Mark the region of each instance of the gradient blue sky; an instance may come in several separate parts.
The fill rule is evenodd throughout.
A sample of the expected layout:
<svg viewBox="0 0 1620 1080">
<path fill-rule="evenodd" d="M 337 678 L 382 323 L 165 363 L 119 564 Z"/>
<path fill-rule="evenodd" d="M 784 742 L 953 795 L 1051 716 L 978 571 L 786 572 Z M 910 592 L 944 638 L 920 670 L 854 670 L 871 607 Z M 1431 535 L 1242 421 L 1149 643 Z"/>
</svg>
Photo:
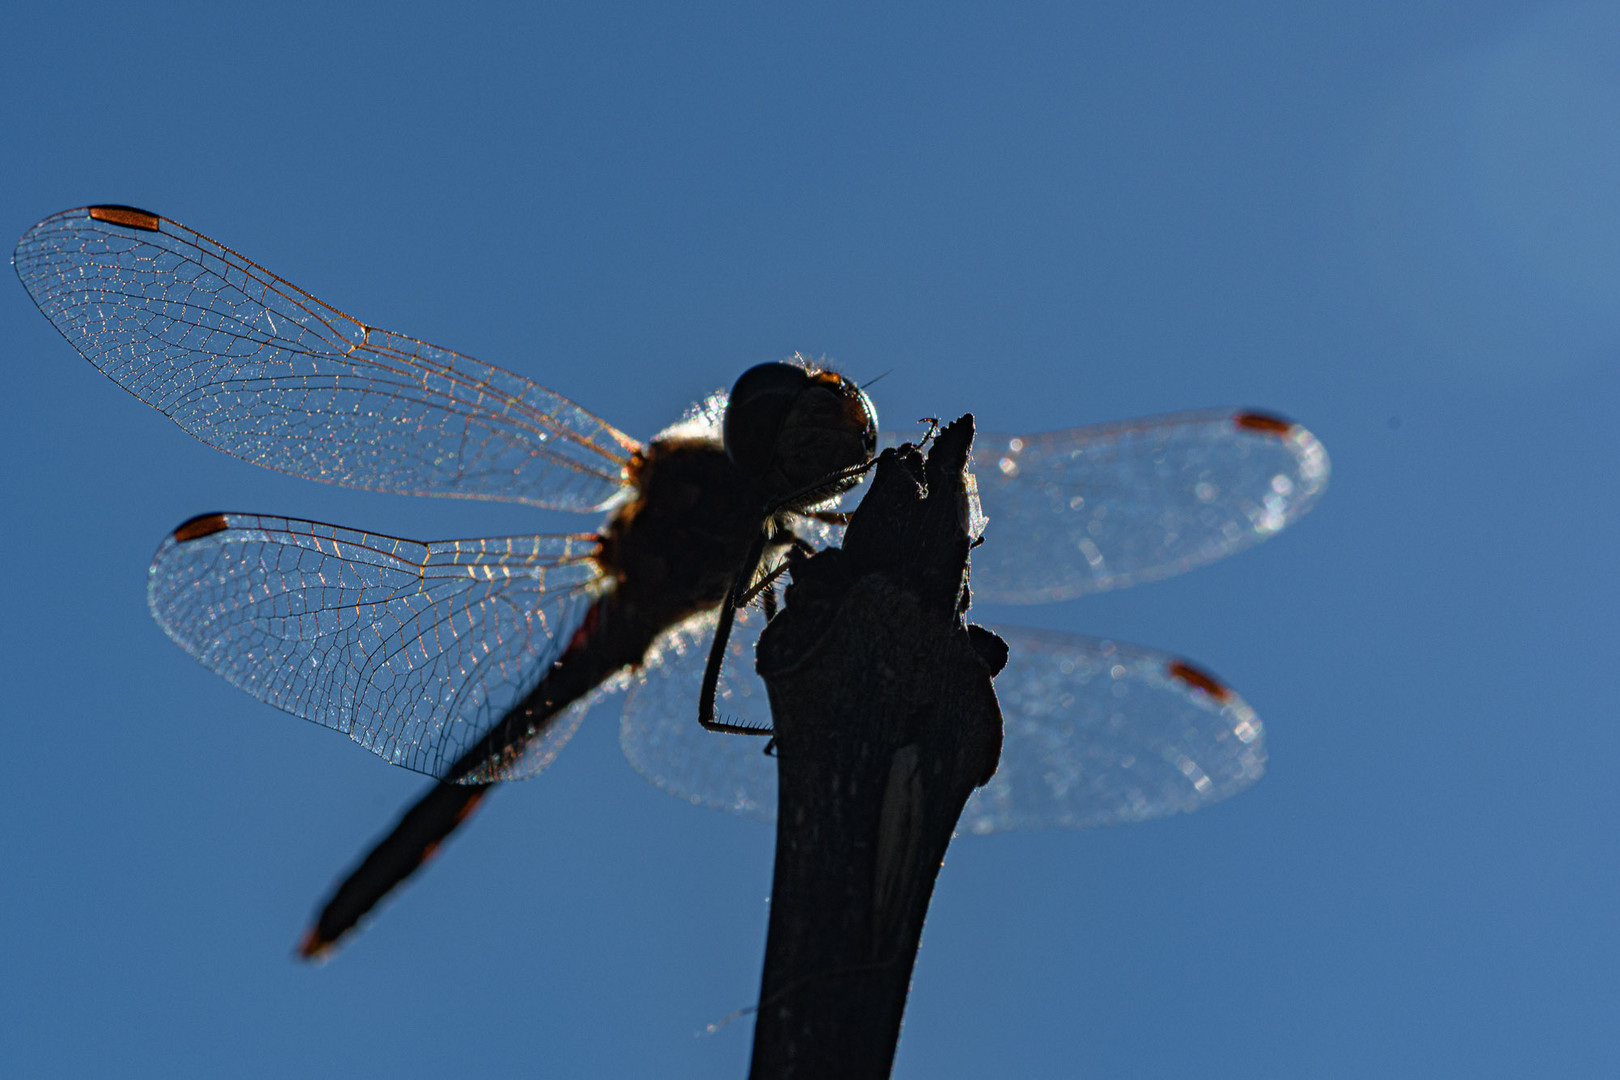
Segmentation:
<svg viewBox="0 0 1620 1080">
<path fill-rule="evenodd" d="M 1272 768 L 1254 791 L 1198 815 L 1112 830 L 967 839 L 952 847 L 925 935 L 896 1069 L 898 1077 L 1612 1076 L 1620 1072 L 1614 700 L 1620 301 L 1620 10 L 1609 4 L 1407 3 L 915 6 L 739 5 L 422 6 L 12 5 L 0 17 L 0 232 L 11 238 L 48 213 L 93 201 L 143 205 L 209 233 L 358 316 L 520 371 L 642 437 L 750 364 L 803 349 L 867 379 L 888 419 L 975 412 L 986 429 L 1031 431 L 1209 405 L 1261 406 L 1305 421 L 1332 453 L 1334 482 L 1319 510 L 1272 543 L 1186 577 L 1070 604 L 984 614 L 1173 649 L 1222 674 L 1267 720 Z M 323 970 L 296 964 L 290 951 L 317 898 L 422 784 L 327 731 L 258 705 L 185 657 L 146 615 L 143 573 L 164 532 L 202 510 L 260 509 L 424 538 L 552 530 L 580 523 L 515 508 L 355 493 L 273 475 L 207 450 L 77 359 L 10 277 L 0 283 L 0 499 L 6 827 L 0 831 L 0 1070 L 11 1076 L 743 1076 L 752 1024 L 695 1034 L 754 998 L 766 924 L 772 831 L 671 800 L 623 764 L 610 712 L 596 714 L 544 778 L 501 793 L 423 879 Z"/>
</svg>

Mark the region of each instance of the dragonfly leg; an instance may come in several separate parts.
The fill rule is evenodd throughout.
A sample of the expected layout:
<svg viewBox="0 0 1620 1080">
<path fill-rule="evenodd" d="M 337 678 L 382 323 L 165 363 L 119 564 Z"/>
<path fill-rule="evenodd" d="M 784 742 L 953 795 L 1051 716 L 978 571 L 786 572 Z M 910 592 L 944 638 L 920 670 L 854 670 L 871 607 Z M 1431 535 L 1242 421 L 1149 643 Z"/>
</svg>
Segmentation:
<svg viewBox="0 0 1620 1080">
<path fill-rule="evenodd" d="M 735 724 L 714 719 L 719 677 L 724 663 L 725 651 L 738 607 L 747 602 L 743 597 L 760 562 L 768 537 L 762 529 L 751 545 L 748 553 L 721 606 L 703 679 L 699 705 L 699 724 L 707 730 L 724 733 L 771 736 L 771 729 L 747 724 Z"/>
<path fill-rule="evenodd" d="M 841 469 L 773 501 L 766 507 L 766 518 L 773 518 L 784 511 L 801 512 L 797 508 L 825 500 L 841 493 L 857 478 L 874 468 L 877 459 L 873 458 L 865 462 Z"/>
<path fill-rule="evenodd" d="M 813 546 L 801 537 L 793 536 L 788 544 L 784 560 L 744 591 L 735 602 L 735 606 L 739 608 L 747 606 L 758 596 L 772 597 L 770 586 L 799 559 L 814 552 Z M 772 605 L 768 614 L 774 614 L 774 597 L 766 602 Z"/>
</svg>

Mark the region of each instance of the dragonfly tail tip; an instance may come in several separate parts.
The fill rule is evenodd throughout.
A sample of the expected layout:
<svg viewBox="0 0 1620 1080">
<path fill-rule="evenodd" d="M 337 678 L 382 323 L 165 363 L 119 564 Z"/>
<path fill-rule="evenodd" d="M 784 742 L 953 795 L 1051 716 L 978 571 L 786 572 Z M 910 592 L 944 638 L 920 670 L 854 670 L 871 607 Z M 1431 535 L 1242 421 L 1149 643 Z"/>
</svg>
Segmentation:
<svg viewBox="0 0 1620 1080">
<path fill-rule="evenodd" d="M 324 938 L 316 927 L 310 927 L 305 933 L 298 944 L 297 953 L 300 959 L 308 961 L 316 965 L 322 964 L 330 958 L 335 942 Z"/>
</svg>

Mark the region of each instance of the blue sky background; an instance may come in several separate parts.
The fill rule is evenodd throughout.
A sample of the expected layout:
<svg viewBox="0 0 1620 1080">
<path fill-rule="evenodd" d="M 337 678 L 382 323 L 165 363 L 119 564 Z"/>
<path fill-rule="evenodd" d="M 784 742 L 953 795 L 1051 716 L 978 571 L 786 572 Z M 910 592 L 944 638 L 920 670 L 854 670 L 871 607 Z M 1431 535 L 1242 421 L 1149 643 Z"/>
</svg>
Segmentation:
<svg viewBox="0 0 1620 1080">
<path fill-rule="evenodd" d="M 1616 858 L 1616 410 L 1620 397 L 1620 9 L 1607 5 L 1411 1 L 1395 4 L 865 6 L 703 5 L 460 6 L 10 5 L 0 17 L 0 233 L 84 202 L 130 202 L 193 225 L 358 316 L 520 371 L 641 437 L 751 364 L 803 349 L 866 379 L 889 420 L 975 411 L 984 429 L 1032 431 L 1210 405 L 1266 407 L 1306 422 L 1332 453 L 1334 482 L 1319 509 L 1274 542 L 1187 577 L 1073 603 L 980 614 L 1155 645 L 1196 659 L 1237 687 L 1267 721 L 1272 768 L 1252 792 L 1194 816 L 1110 830 L 965 839 L 951 849 L 924 938 L 896 1068 L 899 1077 L 1614 1076 L 1620 1068 Z M 171 646 L 145 612 L 143 574 L 160 537 L 191 514 L 220 508 L 284 513 L 423 538 L 556 530 L 581 524 L 516 508 L 356 493 L 274 475 L 207 450 L 77 359 L 10 276 L 0 284 L 0 590 L 8 781 L 0 795 L 0 1070 L 11 1076 L 743 1076 L 752 1023 L 695 1034 L 755 998 L 766 922 L 772 831 L 671 800 L 624 765 L 604 710 L 542 779 L 500 793 L 428 873 L 325 969 L 295 964 L 290 951 L 318 897 L 423 784 L 333 734 L 251 701 Z"/>
</svg>

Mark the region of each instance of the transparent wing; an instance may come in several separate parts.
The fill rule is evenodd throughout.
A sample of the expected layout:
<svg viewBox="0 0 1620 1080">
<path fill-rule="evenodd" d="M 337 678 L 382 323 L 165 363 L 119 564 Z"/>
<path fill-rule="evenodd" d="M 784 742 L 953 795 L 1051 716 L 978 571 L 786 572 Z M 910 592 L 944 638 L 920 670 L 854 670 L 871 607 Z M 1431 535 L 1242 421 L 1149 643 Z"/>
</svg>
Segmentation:
<svg viewBox="0 0 1620 1080">
<path fill-rule="evenodd" d="M 1321 443 L 1304 427 L 1257 412 L 1212 409 L 1021 436 L 981 433 L 976 436 L 972 466 L 988 541 L 972 553 L 971 584 L 975 601 L 1042 604 L 1165 578 L 1217 560 L 1271 536 L 1306 513 L 1325 491 L 1331 467 Z M 798 530 L 821 547 L 841 543 L 842 528 L 810 520 Z M 923 430 L 882 432 L 879 444 L 885 448 L 920 440 Z M 842 505 L 852 509 L 864 495 L 868 481 L 845 495 Z"/>
<path fill-rule="evenodd" d="M 153 615 L 168 634 L 207 667 L 262 701 L 338 731 L 395 765 L 439 776 L 538 682 L 604 585 L 592 554 L 595 536 L 543 536 L 419 543 L 313 522 L 243 514 L 214 514 L 189 521 L 163 542 L 150 569 L 148 596 Z M 538 772 L 577 725 L 583 709 L 557 723 L 503 779 Z"/>
<path fill-rule="evenodd" d="M 89 207 L 61 212 L 28 229 L 15 248 L 13 266 L 38 306 L 72 345 L 103 373 L 207 444 L 256 464 L 313 479 L 374 490 L 504 500 L 578 512 L 604 508 L 619 495 L 636 442 L 559 395 L 493 365 L 365 324 L 323 303 L 213 240 L 170 220 L 126 207 Z"/>
<path fill-rule="evenodd" d="M 1262 776 L 1266 760 L 1263 727 L 1253 710 L 1231 690 L 1184 661 L 1155 650 L 1115 642 L 999 624 L 991 628 L 1010 645 L 1010 662 L 994 682 L 1005 725 L 1002 761 L 993 779 L 972 795 L 961 817 L 960 831 L 976 833 L 1055 827 L 1075 829 L 1149 819 L 1198 809 L 1246 789 Z"/>
<path fill-rule="evenodd" d="M 985 543 L 972 554 L 971 584 L 976 601 L 1032 603 L 1054 601 L 1164 578 L 1209 563 L 1268 538 L 1309 510 L 1325 490 L 1329 475 L 1329 459 L 1318 440 L 1302 426 L 1252 412 L 1209 410 L 1025 436 L 982 434 L 975 441 L 974 466 L 982 512 L 988 520 Z"/>
<path fill-rule="evenodd" d="M 960 831 L 976 833 L 1055 827 L 1078 828 L 1146 819 L 1197 809 L 1243 790 L 1262 776 L 1266 759 L 1262 725 L 1252 709 L 1233 692 L 1185 662 L 1155 650 L 1074 635 L 995 626 L 1012 649 L 1007 668 L 994 680 L 1006 727 L 1001 764 L 994 778 L 970 798 L 960 823 Z M 687 801 L 763 820 L 774 819 L 776 800 L 775 760 L 764 756 L 759 739 L 703 732 L 695 720 L 695 704 L 708 642 L 706 627 L 695 622 L 670 637 L 661 660 L 631 692 L 621 722 L 621 745 L 629 761 L 652 782 Z M 721 710 L 768 723 L 766 691 L 752 670 L 752 649 L 763 620 L 754 611 L 747 642 L 733 639 L 726 680 L 732 695 Z"/>
<path fill-rule="evenodd" d="M 627 759 L 646 779 L 687 801 L 767 821 L 774 819 L 776 802 L 775 759 L 764 755 L 765 738 L 707 732 L 698 725 L 697 713 L 701 684 L 717 616 L 713 612 L 693 618 L 665 634 L 648 654 L 645 677 L 631 685 L 621 719 L 620 744 Z M 740 609 L 727 646 L 727 657 L 718 691 L 717 712 L 722 720 L 769 728 L 771 717 L 766 688 L 754 671 L 754 650 L 766 620 L 757 608 Z"/>
</svg>

